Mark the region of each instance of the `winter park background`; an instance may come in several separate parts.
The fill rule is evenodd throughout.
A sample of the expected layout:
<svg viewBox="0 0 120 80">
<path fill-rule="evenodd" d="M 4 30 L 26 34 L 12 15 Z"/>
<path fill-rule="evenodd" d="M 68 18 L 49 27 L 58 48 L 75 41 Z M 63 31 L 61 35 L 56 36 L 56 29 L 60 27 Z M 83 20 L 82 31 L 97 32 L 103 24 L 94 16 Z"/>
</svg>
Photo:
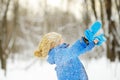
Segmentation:
<svg viewBox="0 0 120 80">
<path fill-rule="evenodd" d="M 84 30 L 88 28 L 94 21 L 98 20 L 102 22 L 102 28 L 100 32 L 102 33 L 104 32 L 107 39 L 106 43 L 104 43 L 101 47 L 97 47 L 91 51 L 86 53 L 87 54 L 80 55 L 79 59 L 80 58 L 84 65 L 89 78 L 89 80 L 120 80 L 120 36 L 119 32 L 120 28 L 120 0 L 0 0 L 0 68 L 0 80 L 57 80 L 56 74 L 54 69 L 55 65 L 51 65 L 47 63 L 45 59 L 40 59 L 35 57 L 33 53 L 37 46 L 43 34 L 47 33 L 52 31 L 57 32 L 62 34 L 64 38 L 67 43 L 71 44 L 76 40 L 80 38 L 83 34 Z"/>
</svg>

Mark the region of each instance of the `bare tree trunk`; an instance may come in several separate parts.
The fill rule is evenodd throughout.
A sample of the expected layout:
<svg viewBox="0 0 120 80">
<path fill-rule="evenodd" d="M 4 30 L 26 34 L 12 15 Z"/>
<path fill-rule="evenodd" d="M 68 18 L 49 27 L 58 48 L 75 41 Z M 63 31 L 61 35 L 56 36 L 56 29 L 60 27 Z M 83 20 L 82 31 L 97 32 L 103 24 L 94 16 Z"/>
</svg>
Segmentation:
<svg viewBox="0 0 120 80">
<path fill-rule="evenodd" d="M 1 63 L 1 67 L 4 71 L 5 69 L 5 76 L 6 74 L 6 63 L 5 52 L 3 50 L 2 45 L 2 41 L 0 39 L 0 55 Z"/>
<path fill-rule="evenodd" d="M 120 62 L 120 51 L 118 51 L 118 56 Z"/>
<path fill-rule="evenodd" d="M 91 0 L 92 6 L 93 11 L 95 16 L 95 19 L 97 19 L 97 14 L 95 8 L 95 0 Z"/>
<path fill-rule="evenodd" d="M 118 21 L 119 21 L 118 25 L 120 28 L 120 0 L 115 0 L 116 9 L 118 13 Z M 120 62 L 120 50 L 117 50 L 116 52 L 119 60 Z M 117 48 L 120 48 L 120 45 L 117 40 L 117 44 L 116 42 L 117 46 Z M 116 29 L 116 33 L 117 33 L 116 36 L 119 36 L 120 39 L 119 33 L 118 31 L 118 34 Z M 116 39 L 117 39 L 117 38 L 116 37 Z"/>
<path fill-rule="evenodd" d="M 6 63 L 5 52 L 4 53 L 3 49 L 1 45 L 2 45 L 1 41 L 2 42 L 0 39 L 0 54 L 1 64 L 1 68 L 5 70 L 5 76 L 6 74 Z"/>
<path fill-rule="evenodd" d="M 115 50 L 119 43 L 118 42 L 116 38 L 116 32 L 115 34 L 116 30 L 117 32 L 115 22 L 111 20 L 109 23 L 109 35 L 112 35 L 107 39 L 109 40 L 107 46 L 107 51 L 108 49 L 107 56 L 111 61 L 114 61 L 116 57 L 116 51 Z M 110 37 L 114 37 L 113 38 L 111 41 Z"/>
<path fill-rule="evenodd" d="M 14 6 L 13 4 L 14 8 L 14 12 L 13 10 L 14 17 L 13 22 L 14 23 L 12 29 L 13 27 L 13 29 L 9 38 L 9 42 L 8 40 L 9 44 L 8 42 L 8 48 L 7 48 L 9 52 L 8 53 L 10 54 L 15 42 L 16 36 L 16 31 L 18 27 L 18 20 L 19 14 L 18 16 L 19 12 L 18 14 L 19 6 L 18 0 L 14 0 Z M 12 59 L 14 62 L 14 55 L 12 55 Z"/>
<path fill-rule="evenodd" d="M 105 0 L 105 4 L 107 16 L 108 21 L 112 20 L 111 19 L 111 15 L 112 11 L 111 12 L 112 3 L 111 2 L 113 1 L 109 0 Z"/>
<path fill-rule="evenodd" d="M 104 27 L 104 23 L 105 25 L 104 21 L 104 17 L 103 6 L 102 0 L 99 0 L 100 4 L 100 6 L 101 14 L 100 14 L 103 27 Z"/>
<path fill-rule="evenodd" d="M 1 55 L 0 53 L 1 59 L 1 67 L 4 71 L 5 69 L 5 75 L 6 73 L 6 58 L 7 60 L 5 49 L 6 51 L 7 43 L 6 45 L 7 39 L 6 41 L 7 33 L 7 15 L 8 9 L 10 2 L 10 0 L 8 0 L 6 4 L 6 8 L 2 19 L 1 30 L 2 28 L 1 32 L 2 32 L 1 38 L 0 42 L 1 40 L 0 44 L 1 42 L 0 46 L 1 50 Z"/>
<path fill-rule="evenodd" d="M 89 25 L 89 24 L 91 21 L 89 14 L 88 5 L 88 0 L 85 0 L 85 12 L 83 13 L 84 19 L 84 23 L 86 26 L 87 29 Z"/>
<path fill-rule="evenodd" d="M 120 0 L 115 0 L 115 3 L 118 14 L 119 20 L 119 27 L 120 25 Z"/>
<path fill-rule="evenodd" d="M 105 5 L 107 16 L 107 20 L 109 21 L 108 30 L 109 28 L 108 32 L 109 30 L 109 35 L 110 35 L 112 30 L 111 30 L 113 26 L 111 26 L 111 7 L 112 5 L 111 0 L 105 0 Z M 110 37 L 111 36 L 108 36 L 107 41 L 107 57 L 112 61 L 116 60 L 115 59 L 115 53 L 113 49 L 111 49 L 111 46 L 113 42 L 111 42 Z"/>
<path fill-rule="evenodd" d="M 109 21 L 108 28 L 108 32 L 110 36 L 108 36 L 107 41 L 107 56 L 111 61 L 115 61 L 116 56 L 117 52 L 116 51 L 116 47 L 120 45 L 119 44 L 117 38 L 117 29 L 115 23 L 115 21 L 111 20 L 112 8 L 111 9 L 112 5 L 112 4 L 111 0 L 105 0 L 105 4 L 107 16 L 107 20 Z M 110 38 L 113 37 L 112 39 Z"/>
</svg>

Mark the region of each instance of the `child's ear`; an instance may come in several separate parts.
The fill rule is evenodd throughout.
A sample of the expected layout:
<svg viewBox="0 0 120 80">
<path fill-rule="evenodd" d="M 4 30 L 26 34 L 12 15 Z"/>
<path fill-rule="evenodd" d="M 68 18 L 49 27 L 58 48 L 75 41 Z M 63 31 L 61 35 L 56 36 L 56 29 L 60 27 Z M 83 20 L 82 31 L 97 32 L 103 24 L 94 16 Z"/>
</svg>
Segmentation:
<svg viewBox="0 0 120 80">
<path fill-rule="evenodd" d="M 37 49 L 34 53 L 35 56 L 40 57 L 42 56 L 40 51 L 38 50 Z"/>
</svg>

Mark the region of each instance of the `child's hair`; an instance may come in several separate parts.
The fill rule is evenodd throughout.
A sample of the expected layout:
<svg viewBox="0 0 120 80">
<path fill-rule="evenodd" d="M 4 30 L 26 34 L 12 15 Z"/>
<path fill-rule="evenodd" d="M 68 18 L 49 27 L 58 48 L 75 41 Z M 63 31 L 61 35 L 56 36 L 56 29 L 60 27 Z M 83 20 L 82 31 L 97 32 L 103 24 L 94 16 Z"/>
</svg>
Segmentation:
<svg viewBox="0 0 120 80">
<path fill-rule="evenodd" d="M 44 57 L 43 58 L 47 56 L 50 49 L 60 44 L 60 42 L 62 38 L 63 37 L 59 34 L 55 32 L 51 32 L 46 34 L 42 37 L 42 38 L 38 46 L 38 48 L 39 49 L 35 50 L 34 55 L 38 57 L 42 57 L 40 58 Z"/>
</svg>

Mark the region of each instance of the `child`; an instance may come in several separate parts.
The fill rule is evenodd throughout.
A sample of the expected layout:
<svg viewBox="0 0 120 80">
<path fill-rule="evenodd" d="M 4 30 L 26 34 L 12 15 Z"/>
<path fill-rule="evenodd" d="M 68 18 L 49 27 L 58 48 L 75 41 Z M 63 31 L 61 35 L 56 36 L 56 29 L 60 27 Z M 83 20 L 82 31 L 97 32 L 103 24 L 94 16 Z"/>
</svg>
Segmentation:
<svg viewBox="0 0 120 80">
<path fill-rule="evenodd" d="M 88 28 L 85 32 L 85 37 L 82 37 L 81 40 L 77 40 L 73 45 L 69 46 L 68 44 L 64 43 L 62 36 L 59 34 L 54 32 L 50 32 L 50 33 L 44 35 L 39 45 L 37 50 L 36 50 L 34 54 L 36 55 L 34 56 L 42 57 L 46 57 L 48 55 L 47 61 L 51 64 L 56 64 L 56 68 L 55 68 L 57 75 L 58 80 L 88 80 L 88 78 L 85 70 L 83 65 L 79 59 L 78 56 L 81 54 L 91 50 L 95 45 L 100 45 L 105 41 L 105 37 L 103 35 L 95 36 L 95 35 L 101 27 L 99 26 L 101 26 L 100 22 L 95 22 L 89 30 Z"/>
</svg>

